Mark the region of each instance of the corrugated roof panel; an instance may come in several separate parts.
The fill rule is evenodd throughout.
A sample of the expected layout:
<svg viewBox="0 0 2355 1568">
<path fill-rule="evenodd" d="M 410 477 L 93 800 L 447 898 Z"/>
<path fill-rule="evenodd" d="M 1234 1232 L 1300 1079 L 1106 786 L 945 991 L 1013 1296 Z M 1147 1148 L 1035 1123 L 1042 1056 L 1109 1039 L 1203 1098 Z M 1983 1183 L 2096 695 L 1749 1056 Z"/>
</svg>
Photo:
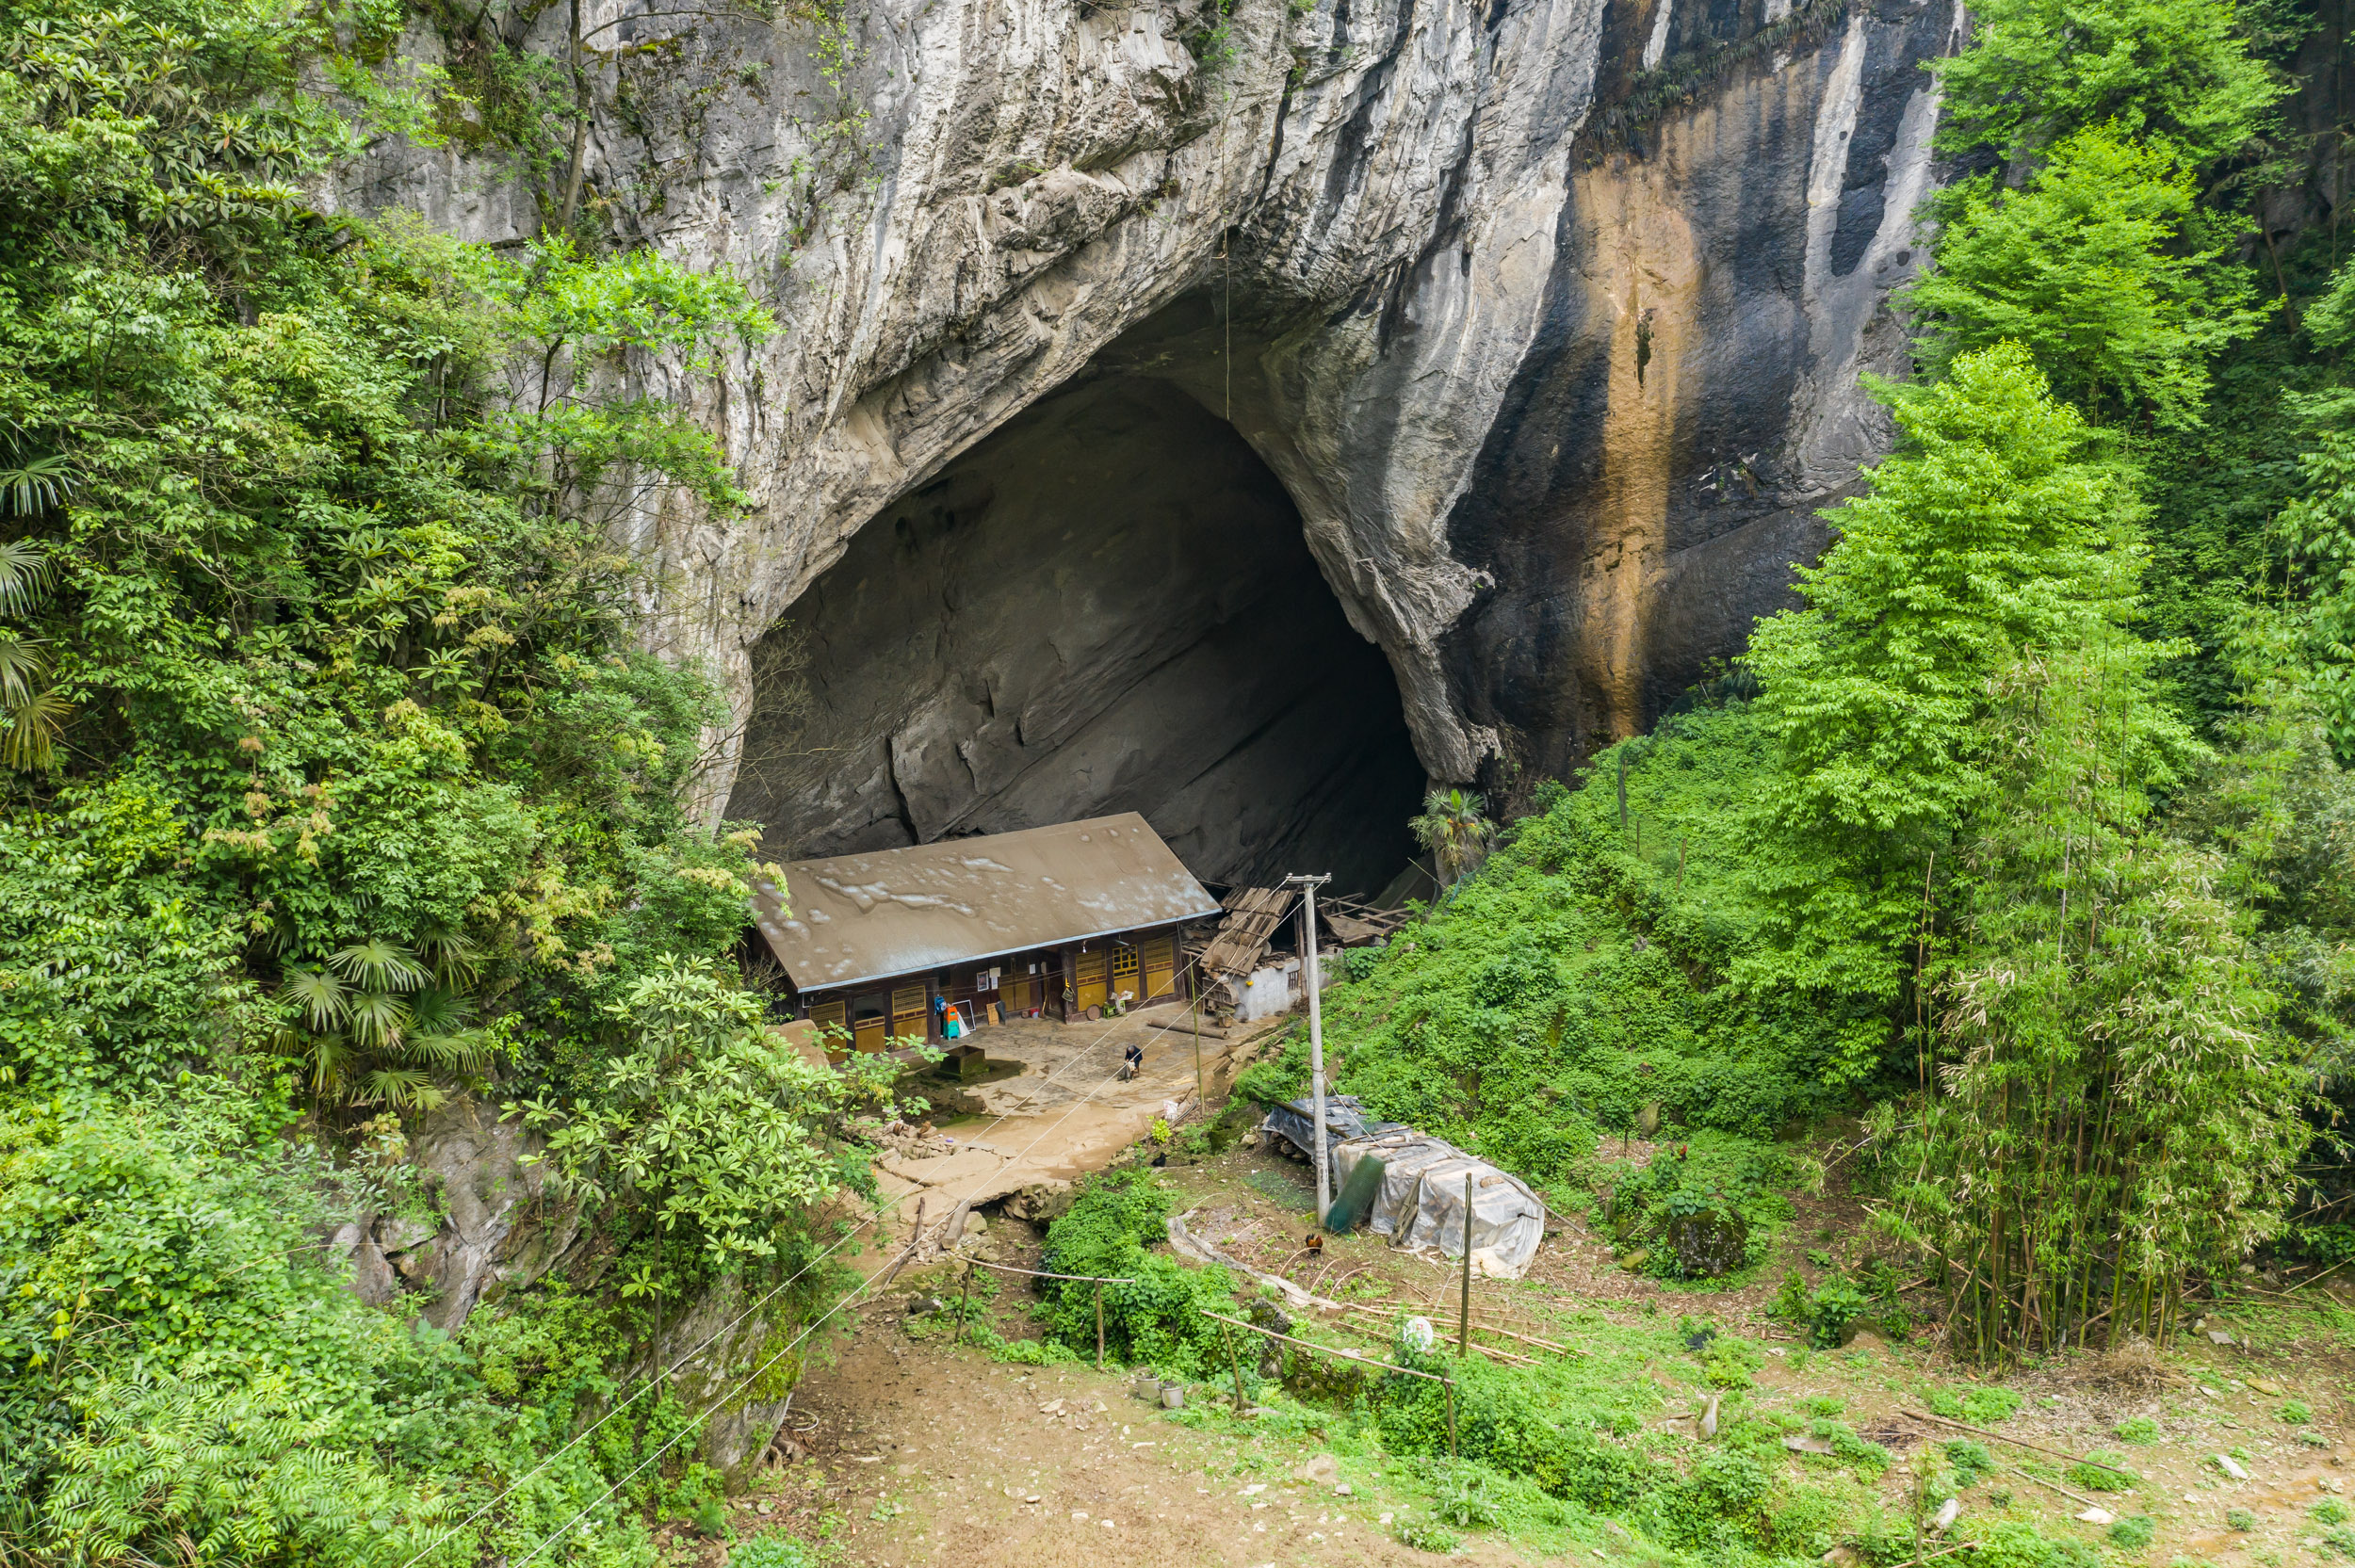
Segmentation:
<svg viewBox="0 0 2355 1568">
<path fill-rule="evenodd" d="M 1130 813 L 1048 827 L 787 865 L 784 906 L 772 882 L 755 882 L 755 923 L 800 991 L 828 990 L 1129 930 L 1216 915 L 1221 909 L 1138 814 Z"/>
</svg>

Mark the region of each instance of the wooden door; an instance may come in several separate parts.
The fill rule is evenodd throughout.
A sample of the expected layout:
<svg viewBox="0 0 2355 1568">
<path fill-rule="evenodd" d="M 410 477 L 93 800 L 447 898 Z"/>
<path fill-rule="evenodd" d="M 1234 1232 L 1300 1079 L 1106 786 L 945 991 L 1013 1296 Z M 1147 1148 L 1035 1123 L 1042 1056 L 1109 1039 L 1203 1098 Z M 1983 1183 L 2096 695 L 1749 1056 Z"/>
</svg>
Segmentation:
<svg viewBox="0 0 2355 1568">
<path fill-rule="evenodd" d="M 1074 976 L 1075 1008 L 1082 1013 L 1091 1006 L 1101 1006 L 1108 998 L 1109 955 L 1101 950 L 1079 953 L 1075 957 Z"/>
<path fill-rule="evenodd" d="M 1110 990 L 1114 996 L 1126 991 L 1132 1004 L 1144 1001 L 1146 995 L 1140 983 L 1138 949 L 1133 946 L 1122 945 L 1114 948 L 1112 955 L 1112 976 Z"/>
<path fill-rule="evenodd" d="M 861 1053 L 877 1053 L 886 1050 L 886 1020 L 879 1014 L 858 1018 L 853 1027 L 854 1048 Z"/>
<path fill-rule="evenodd" d="M 1172 994 L 1175 989 L 1176 961 L 1176 942 L 1173 934 L 1145 939 L 1139 946 L 1142 971 L 1142 984 L 1139 991 L 1140 1000 L 1150 1001 Z"/>
<path fill-rule="evenodd" d="M 1008 976 L 1000 979 L 999 999 L 1010 1018 L 1043 1005 L 1044 997 L 1043 981 L 1038 976 Z"/>
<path fill-rule="evenodd" d="M 819 1026 L 821 1040 L 831 1058 L 848 1048 L 847 1001 L 836 1000 L 816 1004 L 807 1010 L 807 1018 Z"/>
<path fill-rule="evenodd" d="M 920 1040 L 929 1038 L 930 1030 L 926 987 L 918 985 L 895 988 L 891 994 L 891 1032 L 894 1037 L 914 1036 Z"/>
</svg>

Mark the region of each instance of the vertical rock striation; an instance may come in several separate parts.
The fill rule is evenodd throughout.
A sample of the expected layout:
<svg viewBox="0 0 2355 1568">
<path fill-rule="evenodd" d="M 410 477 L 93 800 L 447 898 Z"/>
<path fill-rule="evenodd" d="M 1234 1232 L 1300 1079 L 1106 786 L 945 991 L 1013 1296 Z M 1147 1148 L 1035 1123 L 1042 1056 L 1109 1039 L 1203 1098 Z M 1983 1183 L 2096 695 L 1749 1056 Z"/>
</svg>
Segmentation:
<svg viewBox="0 0 2355 1568">
<path fill-rule="evenodd" d="M 1018 413 L 1079 377 L 1157 379 L 1234 427 L 1280 481 L 1340 612 L 1388 659 L 1422 768 L 1437 780 L 1533 780 L 1647 722 L 1786 592 L 1788 564 L 1821 545 L 1814 513 L 1887 439 L 1855 373 L 1902 363 L 1888 294 L 1914 264 L 1909 216 L 1930 185 L 1935 95 L 1921 62 L 1952 44 L 1953 0 L 828 0 L 764 21 L 720 7 L 586 0 L 578 9 L 593 110 L 584 138 L 584 212 L 620 234 L 753 279 L 787 329 L 716 379 L 690 381 L 658 360 L 627 367 L 640 389 L 682 402 L 721 432 L 755 504 L 725 519 L 651 503 L 627 542 L 653 564 L 647 606 L 665 647 L 716 663 L 743 719 L 754 710 L 753 649 L 859 533 Z M 537 225 L 550 191 L 495 156 L 386 143 L 346 172 L 343 201 L 411 207 L 475 238 L 513 239 Z M 558 7 L 506 23 L 535 49 L 564 58 L 574 24 Z M 419 30 L 411 52 L 430 59 L 468 42 Z M 725 800 L 733 751 L 710 792 Z"/>
</svg>

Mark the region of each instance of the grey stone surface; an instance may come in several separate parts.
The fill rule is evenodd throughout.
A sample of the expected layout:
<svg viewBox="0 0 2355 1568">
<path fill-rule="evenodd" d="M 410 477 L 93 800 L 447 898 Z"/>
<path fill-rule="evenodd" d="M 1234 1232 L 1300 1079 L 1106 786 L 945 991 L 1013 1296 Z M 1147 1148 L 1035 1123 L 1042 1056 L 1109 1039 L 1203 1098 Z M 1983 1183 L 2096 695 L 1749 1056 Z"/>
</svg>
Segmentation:
<svg viewBox="0 0 2355 1568">
<path fill-rule="evenodd" d="M 1787 564 L 1824 538 L 1811 515 L 1887 438 L 1854 372 L 1903 364 L 1887 299 L 1915 263 L 1911 213 L 1930 186 L 1935 92 L 1919 62 L 1951 44 L 1951 0 L 1858 0 L 1843 9 L 1616 0 L 1239 0 L 1222 25 L 1187 0 L 880 0 L 863 8 L 779 10 L 776 21 L 584 0 L 593 98 L 583 208 L 594 222 L 701 267 L 729 266 L 772 303 L 786 330 L 711 378 L 642 357 L 616 371 L 627 388 L 673 398 L 719 432 L 755 500 L 748 514 L 719 519 L 653 495 L 622 531 L 647 561 L 654 641 L 717 663 L 742 720 L 754 707 L 753 649 L 871 523 L 891 517 L 994 431 L 1090 367 L 1163 379 L 1230 422 L 1285 486 L 1321 573 L 1351 626 L 1386 655 L 1421 762 L 1434 779 L 1527 783 L 1639 726 L 1783 595 Z M 415 207 L 452 230 L 495 240 L 527 233 L 554 195 L 491 158 L 383 143 L 348 171 L 339 200 Z M 565 7 L 511 15 L 534 48 L 561 52 Z M 829 785 L 846 797 L 886 785 L 869 742 Z M 732 740 L 705 785 L 715 815 L 730 794 Z M 1681 84 L 1687 92 L 1655 120 L 1630 108 Z M 1741 48 L 1730 69 L 1694 69 L 1715 44 Z"/>
<path fill-rule="evenodd" d="M 545 1167 L 522 1163 L 539 1144 L 516 1118 L 472 1095 L 458 1095 L 421 1117 L 411 1138 L 414 1161 L 445 1215 L 431 1238 L 402 1247 L 392 1263 L 414 1286 L 433 1292 L 420 1314 L 434 1326 L 453 1333 L 480 1303 L 546 1274 L 580 1234 L 578 1205 L 549 1191 Z"/>
<path fill-rule="evenodd" d="M 1423 783 L 1381 654 L 1353 632 L 1319 576 L 1286 492 L 1235 431 L 1167 381 L 1097 376 L 1045 398 L 877 520 L 796 606 L 782 638 L 803 650 L 805 712 L 756 707 L 727 815 L 767 824 L 766 852 L 799 857 L 885 848 L 965 832 L 1007 831 L 1115 811 L 1141 811 L 1197 876 L 1250 883 L 1307 865 L 1335 872 L 1340 892 L 1377 889 L 1412 852 L 1404 828 Z"/>
</svg>

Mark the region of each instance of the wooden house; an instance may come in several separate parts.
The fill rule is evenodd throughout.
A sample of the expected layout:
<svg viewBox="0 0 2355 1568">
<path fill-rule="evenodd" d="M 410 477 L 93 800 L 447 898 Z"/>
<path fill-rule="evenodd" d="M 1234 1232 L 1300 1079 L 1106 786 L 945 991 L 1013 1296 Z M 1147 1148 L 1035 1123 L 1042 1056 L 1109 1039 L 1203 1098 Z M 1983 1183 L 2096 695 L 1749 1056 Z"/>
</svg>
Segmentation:
<svg viewBox="0 0 2355 1568">
<path fill-rule="evenodd" d="M 765 880 L 755 883 L 755 926 L 788 978 L 795 1011 L 820 1024 L 840 1026 L 860 1051 L 881 1051 L 902 1036 L 943 1044 L 950 1013 L 969 1031 L 1013 1017 L 1096 1017 L 1117 995 L 1138 1004 L 1190 993 L 1176 940 L 1180 925 L 1219 915 L 1222 910 L 1138 814 L 1131 813 L 1036 829 L 788 864 L 783 889 Z"/>
</svg>

